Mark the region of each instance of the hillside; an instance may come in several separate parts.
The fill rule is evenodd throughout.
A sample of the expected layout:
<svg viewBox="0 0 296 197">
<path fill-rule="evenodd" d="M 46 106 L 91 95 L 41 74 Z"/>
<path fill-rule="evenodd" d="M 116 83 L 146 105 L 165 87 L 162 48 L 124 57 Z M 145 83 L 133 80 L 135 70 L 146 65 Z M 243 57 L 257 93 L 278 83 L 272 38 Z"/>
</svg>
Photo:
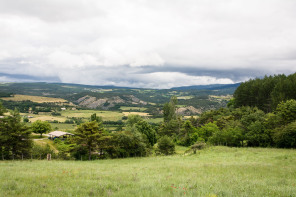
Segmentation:
<svg viewBox="0 0 296 197">
<path fill-rule="evenodd" d="M 121 106 L 136 107 L 143 107 L 147 108 L 147 112 L 155 116 L 160 115 L 163 103 L 170 101 L 171 96 L 177 96 L 179 101 L 179 111 L 181 115 L 196 115 L 210 109 L 217 109 L 221 107 L 225 107 L 230 98 L 226 95 L 232 95 L 237 87 L 237 84 L 199 86 L 183 87 L 168 89 L 146 89 L 110 86 L 95 86 L 75 84 L 49 83 L 0 83 L 0 95 L 4 106 L 10 109 L 18 108 L 23 112 L 33 105 L 40 108 L 46 107 L 45 104 L 51 102 L 51 108 L 54 106 L 61 107 L 61 103 L 57 104 L 59 97 L 65 107 L 69 106 L 73 103 L 77 108 L 86 109 L 115 110 L 119 110 Z M 36 98 L 31 96 L 37 96 L 46 101 L 44 98 L 48 98 L 48 102 L 39 102 Z M 43 105 L 38 105 L 35 103 L 43 103 Z M 23 95 L 21 99 L 18 95 Z M 24 107 L 25 104 L 28 108 Z M 55 106 L 55 101 L 57 101 Z"/>
</svg>

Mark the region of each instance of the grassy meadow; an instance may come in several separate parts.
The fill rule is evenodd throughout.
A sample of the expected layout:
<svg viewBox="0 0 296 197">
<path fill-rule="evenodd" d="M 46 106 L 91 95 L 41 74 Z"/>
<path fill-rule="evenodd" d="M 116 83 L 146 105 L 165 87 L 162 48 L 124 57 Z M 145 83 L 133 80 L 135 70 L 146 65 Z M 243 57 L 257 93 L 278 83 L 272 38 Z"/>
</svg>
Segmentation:
<svg viewBox="0 0 296 197">
<path fill-rule="evenodd" d="M 36 96 L 26 95 L 19 95 L 17 94 L 12 97 L 8 97 L 0 98 L 7 101 L 25 101 L 29 100 L 33 102 L 40 103 L 64 103 L 68 102 L 67 100 L 59 98 L 47 97 Z"/>
<path fill-rule="evenodd" d="M 107 160 L 85 161 L 60 161 L 56 160 L 50 161 L 41 160 L 11 161 L 0 161 L 0 196 L 121 196 L 203 196 L 207 197 L 222 196 L 296 196 L 296 150 L 282 149 L 258 148 L 244 148 L 210 147 L 195 154 L 189 155 L 177 154 L 173 156 L 155 156 L 143 158 L 134 158 Z M 182 154 L 182 148 L 176 151 Z"/>
</svg>

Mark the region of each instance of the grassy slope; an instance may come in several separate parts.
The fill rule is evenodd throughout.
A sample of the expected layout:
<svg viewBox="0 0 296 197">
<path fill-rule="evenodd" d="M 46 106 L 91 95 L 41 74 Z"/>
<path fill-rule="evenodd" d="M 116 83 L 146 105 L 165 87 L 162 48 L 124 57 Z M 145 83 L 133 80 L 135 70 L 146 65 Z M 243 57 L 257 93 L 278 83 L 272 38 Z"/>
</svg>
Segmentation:
<svg viewBox="0 0 296 197">
<path fill-rule="evenodd" d="M 214 147 L 202 151 L 195 155 L 182 156 L 182 155 L 163 157 L 134 158 L 110 160 L 100 160 L 88 162 L 74 161 L 0 161 L 0 196 L 261 196 L 295 196 L 296 192 L 296 168 L 295 164 L 296 160 L 296 150 L 271 149 L 255 148 L 238 148 Z"/>
</svg>

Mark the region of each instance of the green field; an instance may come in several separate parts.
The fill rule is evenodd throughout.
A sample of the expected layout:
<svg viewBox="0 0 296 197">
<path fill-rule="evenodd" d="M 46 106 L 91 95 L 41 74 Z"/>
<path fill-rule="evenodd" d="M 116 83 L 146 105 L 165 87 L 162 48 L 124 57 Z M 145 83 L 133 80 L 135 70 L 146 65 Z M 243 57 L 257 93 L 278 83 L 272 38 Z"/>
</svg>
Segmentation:
<svg viewBox="0 0 296 197">
<path fill-rule="evenodd" d="M 91 115 L 95 113 L 98 115 L 96 116 L 100 116 L 102 117 L 104 121 L 117 121 L 122 119 L 123 114 L 119 112 L 113 111 L 108 111 L 90 110 L 77 110 L 73 111 L 68 110 L 66 111 L 61 112 L 61 113 L 62 116 L 70 118 L 70 117 L 83 118 L 87 119 L 89 120 Z"/>
<path fill-rule="evenodd" d="M 159 123 L 163 121 L 163 118 L 150 118 L 145 120 L 147 120 L 147 122 L 154 123 Z"/>
<path fill-rule="evenodd" d="M 213 147 L 201 151 L 194 155 L 179 155 L 163 157 L 132 158 L 124 159 L 85 161 L 40 161 L 36 160 L 30 161 L 0 161 L 0 196 L 121 196 L 207 196 L 256 196 L 260 197 L 265 196 L 295 196 L 296 192 L 296 150 L 260 148 L 239 148 Z"/>
<path fill-rule="evenodd" d="M 76 129 L 74 128 L 78 127 L 74 124 L 57 123 L 56 123 L 50 123 L 52 130 L 67 131 L 72 131 Z M 25 125 L 30 126 L 31 126 L 31 123 L 28 123 Z"/>
<path fill-rule="evenodd" d="M 140 107 L 132 107 L 122 106 L 121 105 L 120 110 L 125 111 L 141 111 L 141 112 L 146 110 L 148 108 Z"/>
</svg>

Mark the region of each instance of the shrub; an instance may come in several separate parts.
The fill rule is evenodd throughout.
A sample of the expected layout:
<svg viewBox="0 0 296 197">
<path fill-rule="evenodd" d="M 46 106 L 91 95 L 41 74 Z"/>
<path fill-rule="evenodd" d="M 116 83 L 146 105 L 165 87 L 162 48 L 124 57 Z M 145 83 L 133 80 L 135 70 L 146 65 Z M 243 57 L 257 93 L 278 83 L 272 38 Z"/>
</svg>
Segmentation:
<svg viewBox="0 0 296 197">
<path fill-rule="evenodd" d="M 196 151 L 199 150 L 204 149 L 206 147 L 206 143 L 204 142 L 199 141 L 197 142 L 193 145 L 192 144 L 191 148 L 194 154 L 196 154 Z"/>
<path fill-rule="evenodd" d="M 166 136 L 161 137 L 158 141 L 157 148 L 155 152 L 157 153 L 155 154 L 159 154 L 170 155 L 175 153 L 175 145 L 170 137 L 169 137 L 165 135 Z"/>
</svg>

